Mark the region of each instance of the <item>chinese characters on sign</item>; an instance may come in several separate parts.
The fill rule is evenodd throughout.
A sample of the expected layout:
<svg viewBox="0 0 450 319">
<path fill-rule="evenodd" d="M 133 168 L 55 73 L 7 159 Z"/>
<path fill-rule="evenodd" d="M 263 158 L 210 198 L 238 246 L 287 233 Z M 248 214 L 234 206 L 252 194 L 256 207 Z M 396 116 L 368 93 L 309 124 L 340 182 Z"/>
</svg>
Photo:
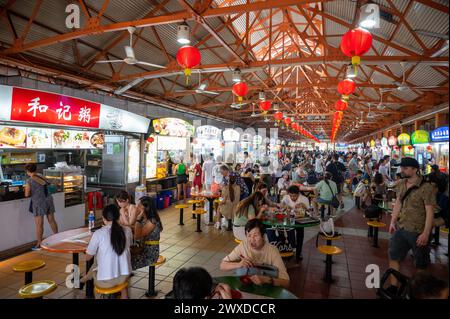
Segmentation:
<svg viewBox="0 0 450 319">
<path fill-rule="evenodd" d="M 11 120 L 61 125 L 68 126 L 73 126 L 95 128 L 99 128 L 100 104 L 93 102 L 46 92 L 25 89 L 14 87 L 12 94 L 12 99 Z"/>
</svg>

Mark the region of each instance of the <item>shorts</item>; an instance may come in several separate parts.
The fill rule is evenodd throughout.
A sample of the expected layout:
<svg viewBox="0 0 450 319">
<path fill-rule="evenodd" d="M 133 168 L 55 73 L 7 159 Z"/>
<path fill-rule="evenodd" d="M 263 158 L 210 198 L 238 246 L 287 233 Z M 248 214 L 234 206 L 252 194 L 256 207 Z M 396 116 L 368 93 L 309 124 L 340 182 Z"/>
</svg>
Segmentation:
<svg viewBox="0 0 450 319">
<path fill-rule="evenodd" d="M 331 205 L 331 200 L 326 200 L 322 198 L 318 197 L 320 198 L 317 198 L 317 203 L 328 205 Z"/>
<path fill-rule="evenodd" d="M 186 184 L 188 181 L 188 176 L 186 175 L 177 175 L 177 184 Z"/>
<path fill-rule="evenodd" d="M 407 255 L 407 254 L 411 249 L 413 252 L 416 268 L 425 269 L 430 262 L 430 250 L 429 246 L 421 247 L 417 247 L 416 241 L 419 235 L 418 233 L 412 232 L 403 229 L 399 229 L 395 231 L 390 240 L 389 247 L 389 259 L 397 261 L 403 261 Z"/>
</svg>

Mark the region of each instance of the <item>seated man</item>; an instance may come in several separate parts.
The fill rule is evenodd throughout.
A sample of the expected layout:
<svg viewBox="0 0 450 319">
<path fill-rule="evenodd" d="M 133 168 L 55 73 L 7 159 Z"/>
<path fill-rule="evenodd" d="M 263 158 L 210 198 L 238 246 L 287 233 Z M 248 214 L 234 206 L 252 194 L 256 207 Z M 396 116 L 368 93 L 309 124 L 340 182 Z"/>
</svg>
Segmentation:
<svg viewBox="0 0 450 319">
<path fill-rule="evenodd" d="M 297 210 L 301 208 L 305 210 L 307 210 L 310 204 L 308 198 L 301 194 L 300 191 L 299 187 L 295 185 L 293 185 L 288 188 L 288 195 L 286 195 L 282 198 L 281 203 L 282 208 L 294 210 Z"/>
<path fill-rule="evenodd" d="M 181 268 L 175 275 L 173 281 L 173 291 L 166 296 L 166 298 L 183 299 L 210 299 L 216 297 L 223 299 L 232 299 L 230 286 L 226 284 L 220 283 L 214 287 L 212 278 L 208 272 L 204 269 L 199 267 L 193 267 L 189 268 Z"/>
<path fill-rule="evenodd" d="M 254 284 L 260 285 L 267 284 L 288 288 L 290 279 L 285 266 L 278 250 L 276 247 L 266 242 L 264 238 L 265 230 L 261 221 L 257 219 L 252 219 L 247 222 L 245 229 L 246 239 L 241 242 L 231 253 L 222 260 L 220 267 L 222 271 L 245 269 L 250 273 L 255 272 L 259 270 L 254 266 L 263 265 L 271 266 L 278 272 L 277 276 L 272 276 L 261 274 L 250 275 L 250 278 Z"/>
</svg>

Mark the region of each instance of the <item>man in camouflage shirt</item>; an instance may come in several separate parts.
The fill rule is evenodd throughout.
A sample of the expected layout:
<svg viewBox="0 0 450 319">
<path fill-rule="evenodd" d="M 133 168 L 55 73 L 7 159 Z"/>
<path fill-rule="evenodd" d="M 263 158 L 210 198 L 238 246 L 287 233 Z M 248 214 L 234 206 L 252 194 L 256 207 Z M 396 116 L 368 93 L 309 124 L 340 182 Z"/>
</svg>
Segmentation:
<svg viewBox="0 0 450 319">
<path fill-rule="evenodd" d="M 406 257 L 409 250 L 413 251 L 416 268 L 425 269 L 430 261 L 429 237 L 433 226 L 434 208 L 436 204 L 436 190 L 434 186 L 419 175 L 419 163 L 413 158 L 403 158 L 400 165 L 403 179 L 399 183 L 396 190 L 397 198 L 393 210 L 389 231 L 392 234 L 389 245 L 389 262 L 390 268 L 400 271 L 400 262 Z M 397 281 L 391 275 L 391 291 L 395 293 Z"/>
</svg>

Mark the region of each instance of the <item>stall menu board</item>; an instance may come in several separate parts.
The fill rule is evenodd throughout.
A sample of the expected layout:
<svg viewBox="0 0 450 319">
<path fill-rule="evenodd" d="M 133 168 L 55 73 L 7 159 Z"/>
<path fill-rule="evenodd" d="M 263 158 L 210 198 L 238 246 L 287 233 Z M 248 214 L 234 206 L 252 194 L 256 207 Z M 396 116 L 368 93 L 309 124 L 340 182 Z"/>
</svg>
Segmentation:
<svg viewBox="0 0 450 319">
<path fill-rule="evenodd" d="M 402 152 L 404 156 L 409 157 L 414 157 L 414 147 L 413 147 L 410 145 L 405 145 L 403 146 L 402 147 Z"/>
<path fill-rule="evenodd" d="M 194 135 L 194 127 L 189 123 L 183 120 L 175 118 L 162 118 L 160 119 L 154 119 L 152 125 L 153 123 L 153 128 L 156 133 L 160 135 L 166 136 L 185 137 L 189 137 Z"/>
<path fill-rule="evenodd" d="M 183 151 L 187 149 L 187 139 L 182 137 L 166 136 L 158 136 L 158 151 Z"/>
<path fill-rule="evenodd" d="M 51 129 L 39 128 L 27 128 L 27 132 L 26 147 L 28 148 L 32 148 L 43 149 L 52 148 L 52 131 Z"/>
<path fill-rule="evenodd" d="M 411 136 L 411 143 L 412 145 L 419 144 L 429 143 L 429 134 L 427 131 L 421 130 L 416 130 Z"/>
<path fill-rule="evenodd" d="M 94 141 L 93 137 L 95 134 L 95 132 L 89 131 L 61 130 L 52 130 L 52 137 L 53 143 L 52 141 L 53 148 L 57 149 L 61 148 L 62 149 L 87 149 L 98 148 L 90 141 Z"/>
<path fill-rule="evenodd" d="M 223 133 L 223 138 L 225 142 L 235 142 L 239 141 L 240 137 L 240 136 L 239 132 L 233 129 L 225 129 Z"/>
<path fill-rule="evenodd" d="M 434 130 L 430 133 L 432 143 L 433 142 L 448 142 L 449 140 L 449 127 L 447 126 L 443 126 L 445 127 L 440 127 Z"/>
<path fill-rule="evenodd" d="M 205 126 L 201 126 L 197 127 L 196 132 L 196 138 L 213 139 L 220 139 L 221 137 L 221 133 L 222 131 L 216 127 L 209 125 L 203 125 Z"/>
<path fill-rule="evenodd" d="M 409 145 L 410 143 L 410 137 L 407 133 L 403 133 L 398 136 L 397 141 L 399 146 Z"/>
<path fill-rule="evenodd" d="M 381 137 L 381 146 L 384 147 L 388 145 L 388 141 L 387 138 L 383 137 L 382 139 Z"/>
<path fill-rule="evenodd" d="M 26 140 L 27 136 L 26 132 L 26 128 L 22 127 L 8 126 L 0 126 L 0 148 L 26 148 Z"/>
<path fill-rule="evenodd" d="M 388 144 L 389 146 L 393 146 L 397 145 L 397 138 L 394 136 L 390 136 L 388 140 Z"/>
</svg>

